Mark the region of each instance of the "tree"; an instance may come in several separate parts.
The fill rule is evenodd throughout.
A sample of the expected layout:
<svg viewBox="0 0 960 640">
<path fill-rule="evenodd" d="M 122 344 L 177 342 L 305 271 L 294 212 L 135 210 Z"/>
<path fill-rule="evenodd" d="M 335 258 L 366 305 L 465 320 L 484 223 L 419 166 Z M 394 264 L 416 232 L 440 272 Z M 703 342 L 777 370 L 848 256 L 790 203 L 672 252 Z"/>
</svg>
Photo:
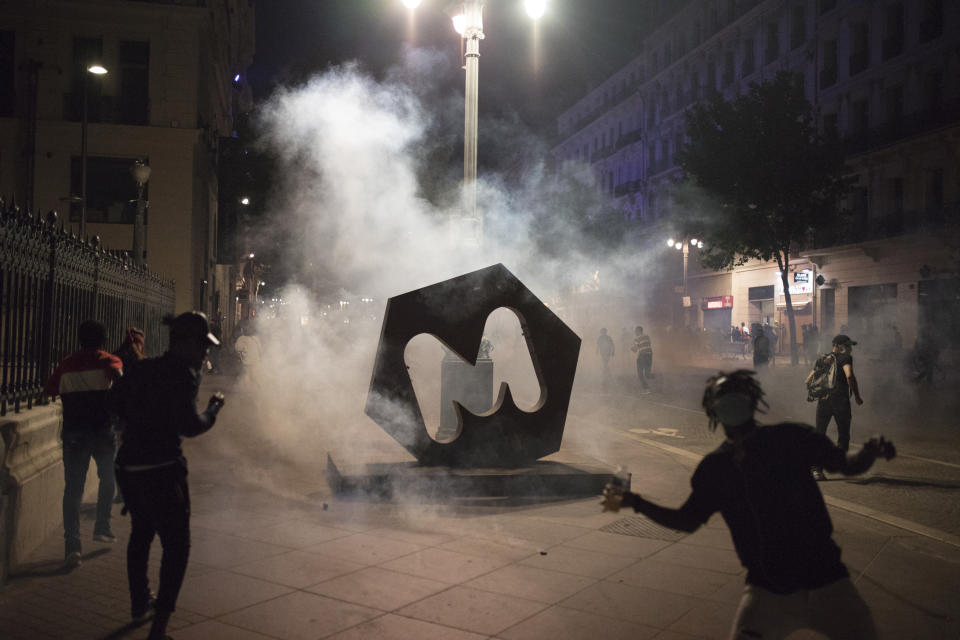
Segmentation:
<svg viewBox="0 0 960 640">
<path fill-rule="evenodd" d="M 791 255 L 808 243 L 814 229 L 819 232 L 838 223 L 838 203 L 851 184 L 845 174 L 843 154 L 838 145 L 818 135 L 813 106 L 805 99 L 796 74 L 780 71 L 772 81 L 751 85 L 749 92 L 728 103 L 718 94 L 692 107 L 686 114 L 686 130 L 689 140 L 677 158 L 684 175 L 686 185 L 677 192 L 681 207 L 681 226 L 704 241 L 700 262 L 714 270 L 731 269 L 752 259 L 764 261 L 776 260 L 782 280 L 789 325 L 792 363 L 797 365 L 796 324 L 788 280 Z M 706 205 L 701 201 L 694 207 L 694 192 L 705 196 Z"/>
</svg>

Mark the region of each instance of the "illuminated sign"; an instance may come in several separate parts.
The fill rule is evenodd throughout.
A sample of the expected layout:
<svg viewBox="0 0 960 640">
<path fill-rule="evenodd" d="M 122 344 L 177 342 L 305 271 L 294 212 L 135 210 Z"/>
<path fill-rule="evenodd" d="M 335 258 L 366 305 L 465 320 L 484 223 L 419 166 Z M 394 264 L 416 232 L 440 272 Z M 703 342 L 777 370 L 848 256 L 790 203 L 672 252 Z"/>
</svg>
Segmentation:
<svg viewBox="0 0 960 640">
<path fill-rule="evenodd" d="M 792 274 L 793 276 L 793 281 L 789 289 L 791 295 L 813 294 L 812 270 L 808 269 L 803 269 Z M 783 285 L 779 270 L 775 276 L 775 285 L 776 297 L 784 296 Z"/>
<path fill-rule="evenodd" d="M 703 300 L 703 310 L 715 310 L 728 309 L 733 307 L 733 295 L 726 295 L 724 296 L 720 296 L 705 298 Z"/>
</svg>

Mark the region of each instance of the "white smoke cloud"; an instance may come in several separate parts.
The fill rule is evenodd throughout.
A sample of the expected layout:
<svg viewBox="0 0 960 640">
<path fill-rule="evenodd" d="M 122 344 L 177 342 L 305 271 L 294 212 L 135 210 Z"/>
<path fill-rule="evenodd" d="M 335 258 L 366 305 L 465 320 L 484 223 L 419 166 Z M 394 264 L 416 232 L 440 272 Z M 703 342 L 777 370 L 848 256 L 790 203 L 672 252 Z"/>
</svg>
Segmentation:
<svg viewBox="0 0 960 640">
<path fill-rule="evenodd" d="M 507 119 L 495 123 L 504 147 L 530 145 L 513 151 L 510 175 L 482 175 L 477 193 L 486 219 L 482 249 L 459 242 L 451 235 L 450 217 L 461 209 L 458 192 L 427 200 L 423 160 L 440 145 L 451 145 L 447 123 L 462 123 L 462 97 L 443 94 L 431 80 L 445 60 L 432 52 L 410 49 L 402 66 L 377 81 L 355 64 L 333 68 L 301 86 L 282 89 L 261 109 L 262 145 L 281 160 L 283 183 L 275 185 L 274 207 L 260 233 L 276 242 L 289 255 L 302 256 L 301 283 L 284 290 L 276 319 L 263 312 L 255 324 L 265 353 L 252 382 L 242 381 L 240 406 L 271 432 L 271 442 L 294 464 L 321 464 L 319 450 L 334 451 L 344 459 L 369 460 L 373 454 L 396 460 L 405 458 L 404 450 L 364 415 L 364 407 L 386 298 L 500 262 L 550 305 L 561 288 L 595 281 L 596 274 L 627 274 L 644 268 L 642 255 L 612 252 L 602 263 L 581 253 L 577 228 L 563 228 L 568 211 L 547 211 L 562 243 L 547 256 L 538 253 L 534 239 L 541 230 L 544 198 L 552 187 L 544 165 L 547 145 Z M 487 331 L 496 338 L 497 383 L 507 380 L 520 401 L 531 406 L 539 395 L 536 379 L 515 317 L 507 312 L 490 320 Z M 633 326 L 633 319 L 599 317 L 569 309 L 556 310 L 584 339 L 584 351 L 590 351 L 598 326 L 607 326 L 616 337 L 618 326 Z M 439 377 L 440 359 L 435 339 L 413 341 L 405 354 L 416 379 L 435 361 L 434 375 Z M 429 423 L 437 414 L 438 384 L 415 379 L 415 388 L 428 390 L 420 400 Z M 338 287 L 350 310 L 342 313 L 337 301 L 313 299 L 310 284 Z M 643 301 L 624 290 L 621 296 L 637 307 Z"/>
</svg>

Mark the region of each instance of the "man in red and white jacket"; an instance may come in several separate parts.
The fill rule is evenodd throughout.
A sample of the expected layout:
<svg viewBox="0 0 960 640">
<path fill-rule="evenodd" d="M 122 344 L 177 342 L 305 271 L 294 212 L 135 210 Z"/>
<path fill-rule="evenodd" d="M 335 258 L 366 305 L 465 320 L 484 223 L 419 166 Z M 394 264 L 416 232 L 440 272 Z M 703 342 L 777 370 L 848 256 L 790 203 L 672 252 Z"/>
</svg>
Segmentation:
<svg viewBox="0 0 960 640">
<path fill-rule="evenodd" d="M 114 461 L 116 445 L 107 404 L 107 393 L 113 384 L 122 374 L 122 360 L 101 349 L 106 341 L 106 330 L 102 324 L 93 320 L 86 320 L 79 325 L 78 334 L 81 349 L 68 356 L 57 368 L 46 384 L 45 392 L 52 397 L 59 395 L 63 406 L 63 425 L 62 434 L 65 483 L 63 502 L 63 515 L 66 565 L 73 567 L 80 565 L 82 547 L 79 529 L 79 511 L 90 458 L 95 461 L 100 482 L 93 539 L 100 542 L 116 542 L 110 527 L 111 508 L 115 487 Z"/>
</svg>

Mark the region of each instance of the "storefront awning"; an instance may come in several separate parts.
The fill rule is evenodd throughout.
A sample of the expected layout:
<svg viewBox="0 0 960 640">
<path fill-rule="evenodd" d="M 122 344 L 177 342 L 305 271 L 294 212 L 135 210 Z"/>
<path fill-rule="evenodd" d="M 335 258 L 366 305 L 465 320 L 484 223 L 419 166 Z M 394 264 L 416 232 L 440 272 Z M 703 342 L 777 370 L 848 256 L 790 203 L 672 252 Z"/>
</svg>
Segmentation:
<svg viewBox="0 0 960 640">
<path fill-rule="evenodd" d="M 792 306 L 795 311 L 804 310 L 811 304 L 811 300 L 804 300 L 802 301 L 792 301 Z M 778 309 L 786 309 L 786 302 L 783 300 L 778 300 L 776 305 Z"/>
</svg>

